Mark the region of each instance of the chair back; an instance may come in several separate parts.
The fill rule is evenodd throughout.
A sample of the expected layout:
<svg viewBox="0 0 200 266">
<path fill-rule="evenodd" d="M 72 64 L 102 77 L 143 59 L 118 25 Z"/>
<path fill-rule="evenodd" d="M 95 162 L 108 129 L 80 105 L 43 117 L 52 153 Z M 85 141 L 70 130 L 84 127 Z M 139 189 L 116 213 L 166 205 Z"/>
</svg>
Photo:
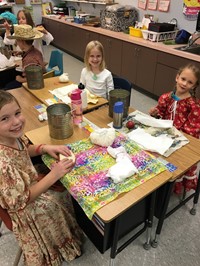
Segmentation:
<svg viewBox="0 0 200 266">
<path fill-rule="evenodd" d="M 53 68 L 54 72 L 55 76 L 59 76 L 59 75 L 63 74 L 63 53 L 59 50 L 53 50 L 51 53 L 49 64 L 47 68 L 47 72 L 51 71 Z M 57 67 L 58 69 L 59 70 L 55 69 L 54 68 Z"/>
<path fill-rule="evenodd" d="M 123 78 L 115 76 L 113 76 L 114 88 L 117 89 L 123 89 L 129 91 L 131 94 L 132 85 L 129 81 Z"/>
</svg>

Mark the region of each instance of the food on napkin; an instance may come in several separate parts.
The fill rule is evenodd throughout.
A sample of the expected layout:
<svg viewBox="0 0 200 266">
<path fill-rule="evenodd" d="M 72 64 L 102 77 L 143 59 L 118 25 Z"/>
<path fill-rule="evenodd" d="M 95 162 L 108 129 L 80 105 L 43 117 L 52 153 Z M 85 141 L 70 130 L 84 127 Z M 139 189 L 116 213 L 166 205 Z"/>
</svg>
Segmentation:
<svg viewBox="0 0 200 266">
<path fill-rule="evenodd" d="M 95 95 L 89 92 L 89 90 L 85 89 L 87 93 L 87 103 L 91 103 L 96 104 L 98 101 L 98 96 Z"/>
<path fill-rule="evenodd" d="M 125 179 L 139 172 L 131 160 L 130 156 L 127 153 L 124 147 L 121 146 L 116 148 L 108 147 L 107 149 L 108 153 L 113 157 L 116 158 L 116 164 L 110 167 L 106 176 L 111 178 L 114 182 L 115 183 L 123 182 Z"/>
<path fill-rule="evenodd" d="M 41 25 L 40 25 L 36 27 L 36 31 L 37 30 L 41 32 L 45 31 L 44 30 L 44 27 Z"/>
<path fill-rule="evenodd" d="M 90 139 L 93 144 L 96 144 L 103 147 L 107 147 L 111 145 L 114 141 L 115 137 L 115 130 L 112 128 L 99 128 L 101 129 L 94 130 L 90 135 Z"/>
<path fill-rule="evenodd" d="M 73 162 L 74 163 L 76 159 L 76 158 L 73 152 L 72 151 L 70 156 L 66 156 L 62 154 L 59 155 L 59 159 L 62 160 L 66 158 L 72 160 Z"/>
</svg>

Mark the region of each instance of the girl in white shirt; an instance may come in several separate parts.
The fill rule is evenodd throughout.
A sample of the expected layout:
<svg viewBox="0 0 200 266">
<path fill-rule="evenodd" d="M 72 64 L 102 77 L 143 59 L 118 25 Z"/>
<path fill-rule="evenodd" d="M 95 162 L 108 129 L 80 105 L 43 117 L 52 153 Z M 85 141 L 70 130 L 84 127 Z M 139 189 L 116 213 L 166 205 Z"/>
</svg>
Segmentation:
<svg viewBox="0 0 200 266">
<path fill-rule="evenodd" d="M 44 58 L 43 50 L 43 46 L 42 41 L 45 41 L 48 46 L 54 38 L 53 37 L 44 27 L 38 27 L 38 31 L 39 30 L 43 33 L 43 37 L 40 39 L 38 39 L 34 40 L 33 44 L 35 48 L 37 48 L 42 54 Z M 26 10 L 19 10 L 17 14 L 18 24 L 27 24 L 33 27 L 35 27 L 32 17 L 30 12 Z M 7 45 L 11 45 L 15 46 L 14 49 L 17 52 L 21 52 L 21 49 L 17 46 L 15 45 L 16 43 L 15 39 L 8 39 L 7 37 L 11 35 L 10 30 L 10 26 L 8 22 L 6 20 L 4 24 L 4 25 L 6 29 L 5 37 L 4 38 L 4 43 Z"/>
<path fill-rule="evenodd" d="M 84 68 L 83 69 L 81 73 L 80 82 L 85 85 L 85 88 L 89 90 L 91 93 L 101 97 L 106 98 L 108 99 L 109 93 L 110 91 L 114 89 L 114 87 L 112 75 L 110 71 L 105 68 L 104 48 L 103 48 L 102 44 L 98 41 L 92 41 L 88 43 L 86 47 L 84 60 L 86 67 Z"/>
</svg>

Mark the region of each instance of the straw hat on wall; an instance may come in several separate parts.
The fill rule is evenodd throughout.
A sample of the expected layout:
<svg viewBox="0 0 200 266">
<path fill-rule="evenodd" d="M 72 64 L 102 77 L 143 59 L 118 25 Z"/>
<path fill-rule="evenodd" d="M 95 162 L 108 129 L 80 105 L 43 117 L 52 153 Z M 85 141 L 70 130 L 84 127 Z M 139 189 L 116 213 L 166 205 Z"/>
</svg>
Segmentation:
<svg viewBox="0 0 200 266">
<path fill-rule="evenodd" d="M 32 26 L 24 24 L 19 25 L 15 24 L 17 25 L 14 25 L 14 34 L 10 36 L 7 36 L 7 38 L 11 39 L 28 40 L 33 40 L 37 39 L 42 38 L 43 35 L 44 34 L 34 28 L 32 28 Z"/>
</svg>

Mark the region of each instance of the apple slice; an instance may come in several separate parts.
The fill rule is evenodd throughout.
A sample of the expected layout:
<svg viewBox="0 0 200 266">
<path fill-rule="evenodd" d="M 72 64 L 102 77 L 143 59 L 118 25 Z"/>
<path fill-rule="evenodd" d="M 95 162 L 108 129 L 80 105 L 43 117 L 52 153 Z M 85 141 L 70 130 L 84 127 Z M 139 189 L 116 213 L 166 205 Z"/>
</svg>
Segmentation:
<svg viewBox="0 0 200 266">
<path fill-rule="evenodd" d="M 75 162 L 76 158 L 73 152 L 69 151 L 71 152 L 71 155 L 69 156 L 65 156 L 62 154 L 59 155 L 60 160 L 67 158 L 68 159 L 73 160 L 71 161 Z"/>
</svg>

